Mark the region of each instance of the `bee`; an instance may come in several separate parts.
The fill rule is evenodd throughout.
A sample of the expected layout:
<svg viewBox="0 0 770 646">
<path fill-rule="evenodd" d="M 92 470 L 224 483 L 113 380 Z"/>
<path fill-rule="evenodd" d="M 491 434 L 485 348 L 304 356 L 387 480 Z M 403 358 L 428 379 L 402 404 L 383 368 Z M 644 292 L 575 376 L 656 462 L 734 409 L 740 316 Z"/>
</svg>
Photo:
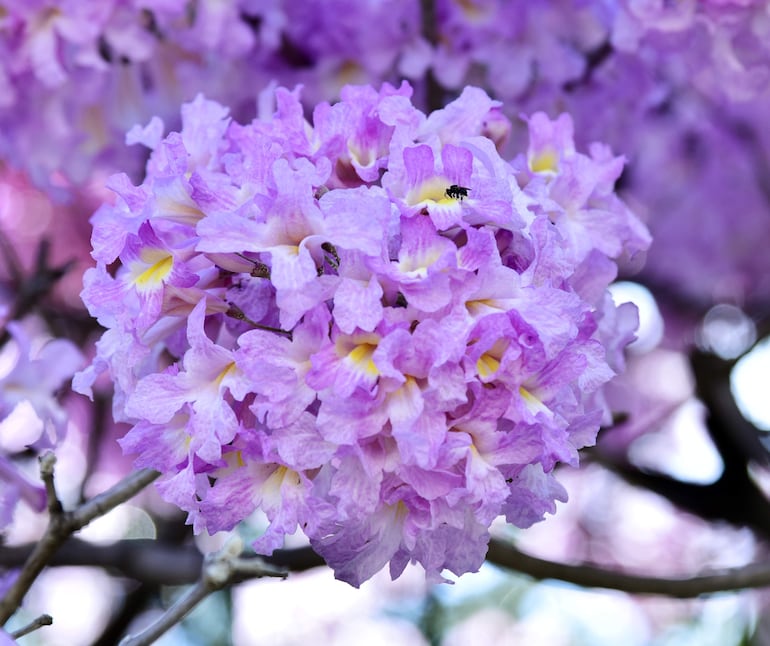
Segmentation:
<svg viewBox="0 0 770 646">
<path fill-rule="evenodd" d="M 447 197 L 454 199 L 459 199 L 461 202 L 463 198 L 468 196 L 469 188 L 464 187 L 454 184 L 446 189 L 445 193 Z"/>
</svg>

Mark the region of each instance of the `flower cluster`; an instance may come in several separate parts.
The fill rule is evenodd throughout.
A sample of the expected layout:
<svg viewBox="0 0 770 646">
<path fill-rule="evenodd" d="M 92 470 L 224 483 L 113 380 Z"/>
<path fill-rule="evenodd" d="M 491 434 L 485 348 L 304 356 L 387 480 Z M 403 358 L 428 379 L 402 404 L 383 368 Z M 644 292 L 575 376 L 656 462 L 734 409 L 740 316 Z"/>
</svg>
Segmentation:
<svg viewBox="0 0 770 646">
<path fill-rule="evenodd" d="M 201 91 L 231 107 L 237 115 L 253 116 L 253 89 L 279 78 L 283 84 L 303 83 L 309 103 L 335 98 L 345 82 L 376 83 L 406 78 L 426 91 L 428 77 L 452 92 L 469 83 L 486 86 L 505 100 L 536 97 L 541 105 L 584 81 L 613 50 L 621 54 L 643 49 L 647 68 L 643 76 L 662 71 L 666 81 L 679 85 L 693 80 L 708 93 L 746 99 L 767 89 L 770 67 L 756 52 L 767 54 L 768 21 L 761 4 L 741 0 L 668 3 L 631 0 L 616 3 L 555 0 L 540 2 L 383 1 L 320 0 L 311 7 L 279 0 L 267 3 L 250 0 L 162 2 L 158 0 L 39 0 L 7 3 L 0 20 L 0 154 L 30 172 L 37 183 L 49 188 L 84 183 L 96 167 L 138 169 L 141 158 L 120 146 L 121 132 L 157 113 L 169 122 L 177 113 L 179 103 Z M 632 89 L 638 69 L 622 76 Z M 647 106 L 636 91 L 632 105 Z M 19 109 L 34 104 L 36 110 Z"/>
<path fill-rule="evenodd" d="M 345 79 L 363 81 L 390 78 L 405 44 L 417 41 L 420 24 L 417 2 L 360 3 L 354 0 L 320 1 L 312 11 L 298 3 L 245 0 L 207 1 L 109 0 L 27 0 L 4 4 L 0 17 L 0 156 L 30 173 L 36 183 L 64 197 L 91 178 L 95 169 L 138 171 L 143 157 L 121 145 L 125 130 L 157 113 L 170 122 L 178 115 L 179 104 L 202 90 L 249 118 L 253 117 L 254 88 L 263 86 L 275 78 L 312 85 L 316 95 L 335 96 Z M 22 109 L 33 104 L 36 110 Z"/>
<path fill-rule="evenodd" d="M 634 53 L 641 47 L 657 52 L 662 61 L 668 52 L 681 55 L 679 64 L 668 70 L 676 73 L 678 84 L 694 83 L 704 93 L 739 101 L 756 98 L 766 92 L 770 83 L 770 66 L 767 59 L 770 52 L 770 20 L 766 3 L 753 0 L 686 0 L 675 3 L 645 0 L 622 0 L 617 6 L 612 23 L 611 42 L 621 52 Z"/>
<path fill-rule="evenodd" d="M 213 87 L 214 76 L 207 63 L 207 56 L 216 51 L 218 60 L 246 53 L 255 40 L 251 31 L 241 22 L 236 3 L 196 3 L 197 15 L 184 3 L 103 0 L 7 2 L 0 18 L 0 133 L 0 151 L 4 159 L 29 171 L 35 182 L 53 192 L 59 189 L 82 185 L 91 178 L 95 167 L 139 169 L 142 157 L 120 145 L 123 133 L 136 122 L 146 120 L 146 110 L 168 113 L 188 96 L 186 78 L 206 76 Z M 34 104 L 35 110 L 22 109 Z"/>
<path fill-rule="evenodd" d="M 631 306 L 616 308 L 605 289 L 617 273 L 613 259 L 646 249 L 649 234 L 613 191 L 624 162 L 598 143 L 585 155 L 575 150 L 571 120 L 565 114 L 553 121 L 540 112 L 529 119 L 530 148 L 509 163 L 497 152 L 506 132 L 499 105 L 478 88 L 467 87 L 456 101 L 427 116 L 412 105 L 410 86 L 347 86 L 337 104 L 320 103 L 307 122 L 297 92 L 280 88 L 259 100 L 272 108 L 246 126 L 229 119 L 227 109 L 200 96 L 182 108 L 182 129 L 163 138 L 163 125 L 157 118 L 128 136 L 152 148 L 144 183 L 134 187 L 123 174 L 109 180 L 118 200 L 95 213 L 93 243 L 97 266 L 86 274 L 85 304 L 106 328 L 93 365 L 75 380 L 84 393 L 100 372 L 108 371 L 116 386 L 114 416 L 133 425 L 121 444 L 141 466 L 161 470 L 160 493 L 187 512 L 196 531 L 225 531 L 260 508 L 271 523 L 253 547 L 268 554 L 299 527 L 340 578 L 357 586 L 388 563 L 395 578 L 410 560 L 421 563 L 432 579 L 446 568 L 458 574 L 477 569 L 485 556 L 489 524 L 500 515 L 523 528 L 542 518 L 566 493 L 551 475 L 557 462 L 576 464 L 578 449 L 592 442 L 607 414 L 601 388 L 622 366 L 622 348 L 633 336 L 635 313 Z"/>
</svg>

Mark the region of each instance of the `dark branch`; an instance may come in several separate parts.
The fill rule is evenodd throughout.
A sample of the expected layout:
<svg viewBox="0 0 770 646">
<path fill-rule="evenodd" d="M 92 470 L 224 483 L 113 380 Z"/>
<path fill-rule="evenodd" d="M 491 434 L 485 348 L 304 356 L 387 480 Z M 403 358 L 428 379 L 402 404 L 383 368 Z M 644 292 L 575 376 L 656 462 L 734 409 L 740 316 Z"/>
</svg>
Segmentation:
<svg viewBox="0 0 770 646">
<path fill-rule="evenodd" d="M 48 564 L 52 566 L 92 566 L 101 567 L 111 574 L 130 578 L 147 584 L 160 585 L 184 585 L 196 582 L 201 570 L 203 557 L 195 546 L 171 544 L 155 539 L 129 539 L 116 542 L 110 545 L 96 545 L 74 538 L 69 538 L 51 558 Z M 310 547 L 296 549 L 276 550 L 271 556 L 263 557 L 266 562 L 295 571 L 303 571 L 326 564 Z M 12 547 L 0 547 L 0 568 L 18 568 L 27 560 L 34 549 L 34 544 Z"/>
<path fill-rule="evenodd" d="M 550 579 L 560 580 L 584 587 L 598 587 L 638 594 L 657 595 L 679 598 L 692 598 L 704 594 L 748 588 L 770 586 L 770 563 L 758 563 L 688 578 L 666 578 L 643 576 L 624 573 L 589 564 L 568 564 L 555 562 L 528 555 L 507 542 L 494 538 L 490 544 L 487 561 L 539 580 Z M 87 565 L 103 567 L 114 574 L 131 577 L 149 584 L 181 585 L 195 582 L 200 574 L 204 558 L 194 546 L 169 546 L 154 540 L 124 540 L 110 546 L 93 545 L 71 538 L 52 559 L 51 565 Z M 324 565 L 324 561 L 309 547 L 278 551 L 263 561 L 294 571 L 302 571 Z M 13 567 L 21 562 L 34 546 L 0 548 L 0 567 Z"/>
<path fill-rule="evenodd" d="M 9 251 L 12 247 L 6 238 L 0 233 L 0 249 L 6 256 L 12 275 L 16 297 L 11 310 L 7 316 L 8 320 L 15 320 L 21 318 L 40 305 L 41 299 L 49 293 L 59 279 L 67 273 L 74 264 L 74 260 L 57 267 L 49 267 L 50 243 L 47 239 L 41 240 L 38 249 L 34 271 L 29 277 L 25 278 L 21 275 L 21 270 L 17 260 Z M 0 332 L 0 346 L 10 340 L 10 333 L 7 329 Z"/>
<path fill-rule="evenodd" d="M 657 595 L 683 599 L 697 597 L 707 594 L 770 586 L 770 563 L 759 563 L 717 571 L 711 574 L 684 578 L 665 578 L 636 575 L 618 572 L 587 564 L 568 564 L 552 562 L 525 554 L 510 544 L 500 540 L 492 539 L 487 558 L 491 562 L 530 576 L 536 580 L 555 579 L 571 583 L 583 587 L 596 587 L 617 590 L 635 594 Z"/>
<path fill-rule="evenodd" d="M 17 639 L 37 630 L 42 627 L 52 625 L 53 621 L 51 616 L 47 614 L 42 614 L 30 623 L 27 625 L 11 633 L 12 639 Z"/>
</svg>

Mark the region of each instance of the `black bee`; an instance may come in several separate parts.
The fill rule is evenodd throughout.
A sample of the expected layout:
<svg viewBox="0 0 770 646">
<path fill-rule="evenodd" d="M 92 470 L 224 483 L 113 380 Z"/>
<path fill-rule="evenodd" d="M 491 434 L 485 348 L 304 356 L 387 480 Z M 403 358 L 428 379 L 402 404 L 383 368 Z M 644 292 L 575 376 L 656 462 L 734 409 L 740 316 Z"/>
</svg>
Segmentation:
<svg viewBox="0 0 770 646">
<path fill-rule="evenodd" d="M 446 196 L 450 198 L 462 200 L 463 198 L 468 196 L 468 191 L 471 189 L 454 184 L 447 188 L 445 192 Z"/>
</svg>

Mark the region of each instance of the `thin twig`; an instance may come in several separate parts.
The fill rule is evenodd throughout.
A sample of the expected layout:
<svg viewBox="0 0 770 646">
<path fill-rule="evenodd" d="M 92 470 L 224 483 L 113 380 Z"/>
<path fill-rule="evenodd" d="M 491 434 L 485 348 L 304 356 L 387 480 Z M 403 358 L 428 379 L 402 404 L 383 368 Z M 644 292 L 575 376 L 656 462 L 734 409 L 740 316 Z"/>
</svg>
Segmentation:
<svg viewBox="0 0 770 646">
<path fill-rule="evenodd" d="M 63 510 L 62 505 L 57 493 L 54 482 L 54 470 L 56 462 L 56 456 L 52 451 L 48 451 L 39 457 L 39 471 L 44 484 L 47 497 L 47 507 L 50 515 L 60 514 Z"/>
<path fill-rule="evenodd" d="M 210 594 L 229 585 L 248 579 L 267 576 L 285 578 L 288 570 L 270 564 L 260 558 L 251 558 L 245 559 L 238 556 L 242 549 L 242 543 L 237 539 L 226 545 L 220 552 L 206 556 L 200 578 L 187 593 L 169 608 L 160 618 L 139 634 L 127 636 L 120 642 L 120 646 L 145 646 L 151 644 L 180 621 Z"/>
<path fill-rule="evenodd" d="M 17 639 L 30 633 L 44 626 L 52 625 L 53 621 L 52 617 L 47 614 L 42 614 L 26 626 L 15 631 L 10 634 L 12 638 Z"/>
<path fill-rule="evenodd" d="M 226 315 L 237 320 L 243 321 L 256 328 L 277 334 L 285 337 L 292 341 L 293 335 L 292 331 L 288 331 L 258 323 L 249 318 L 238 306 L 233 303 L 228 303 L 229 307 L 226 313 Z"/>
<path fill-rule="evenodd" d="M 9 239 L 4 231 L 0 228 L 0 252 L 4 258 L 6 266 L 12 282 L 18 288 L 21 284 L 23 280 L 23 273 L 22 264 L 20 259 L 13 244 Z"/>
<path fill-rule="evenodd" d="M 36 578 L 48 563 L 54 553 L 67 539 L 72 534 L 133 496 L 157 478 L 160 474 L 148 468 L 131 474 L 108 490 L 83 504 L 72 512 L 54 511 L 49 515 L 49 523 L 43 536 L 37 544 L 22 568 L 17 578 L 4 597 L 0 601 L 0 625 L 4 624 L 13 615 Z M 45 461 L 41 460 L 41 477 L 45 480 L 50 477 L 52 489 L 53 476 L 51 460 Z M 50 476 L 46 473 L 48 469 L 52 470 Z M 49 510 L 54 506 L 49 502 Z"/>
<path fill-rule="evenodd" d="M 76 531 L 87 525 L 93 520 L 105 514 L 120 504 L 128 500 L 150 484 L 160 476 L 159 472 L 149 469 L 142 469 L 131 474 L 106 491 L 94 497 L 81 505 L 71 513 L 72 521 Z"/>
<path fill-rule="evenodd" d="M 35 308 L 40 307 L 42 298 L 47 295 L 58 280 L 68 272 L 76 263 L 72 260 L 58 267 L 49 267 L 48 263 L 50 252 L 50 241 L 44 238 L 39 243 L 35 266 L 32 272 L 28 277 L 24 278 L 18 260 L 13 257 L 9 240 L 0 231 L 0 253 L 5 254 L 13 278 L 15 298 L 10 310 L 6 316 L 6 320 L 18 320 Z M 6 326 L 0 333 L 0 345 L 5 344 L 11 337 L 10 333 Z"/>
<path fill-rule="evenodd" d="M 179 622 L 212 592 L 205 580 L 201 579 L 181 598 L 168 609 L 162 616 L 141 633 L 127 636 L 120 642 L 118 646 L 142 646 L 153 643 L 161 636 Z"/>
</svg>

